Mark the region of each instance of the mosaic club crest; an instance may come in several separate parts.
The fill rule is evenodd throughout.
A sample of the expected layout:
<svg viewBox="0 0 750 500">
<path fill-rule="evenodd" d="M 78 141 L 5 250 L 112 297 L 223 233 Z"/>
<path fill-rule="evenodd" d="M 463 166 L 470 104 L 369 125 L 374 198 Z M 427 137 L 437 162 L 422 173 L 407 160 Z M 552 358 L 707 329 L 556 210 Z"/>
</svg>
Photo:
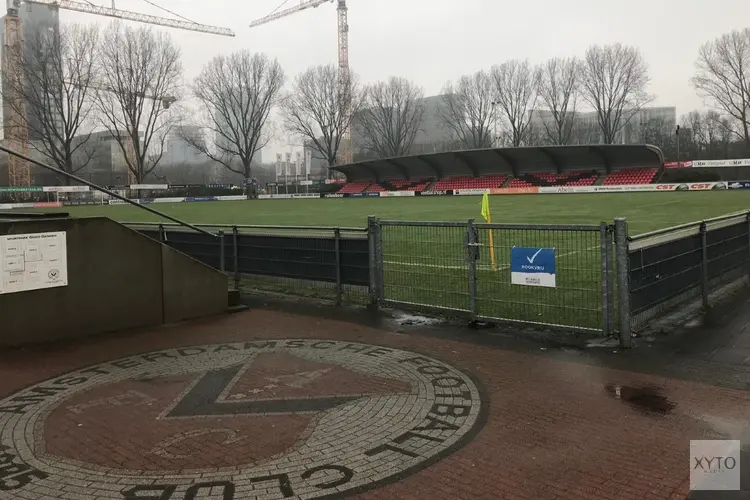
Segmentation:
<svg viewBox="0 0 750 500">
<path fill-rule="evenodd" d="M 176 348 L 124 358 L 54 378 L 0 400 L 0 498 L 55 500 L 64 492 L 83 497 L 162 500 L 316 498 L 358 492 L 401 478 L 449 454 L 470 440 L 481 427 L 483 411 L 480 391 L 469 376 L 443 362 L 408 351 L 357 343 L 310 339 L 261 341 Z"/>
</svg>

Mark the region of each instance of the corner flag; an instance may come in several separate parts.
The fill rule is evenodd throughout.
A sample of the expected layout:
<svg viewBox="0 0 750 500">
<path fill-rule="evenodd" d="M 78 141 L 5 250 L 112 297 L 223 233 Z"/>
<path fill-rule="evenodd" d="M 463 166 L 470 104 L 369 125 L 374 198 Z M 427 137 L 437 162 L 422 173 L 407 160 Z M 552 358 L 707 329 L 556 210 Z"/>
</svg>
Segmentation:
<svg viewBox="0 0 750 500">
<path fill-rule="evenodd" d="M 488 193 L 485 192 L 482 199 L 481 210 L 481 216 L 485 219 L 487 223 L 491 223 L 491 216 L 489 202 L 489 198 Z"/>
<path fill-rule="evenodd" d="M 482 199 L 481 208 L 481 214 L 488 224 L 492 222 L 491 219 L 491 215 L 489 203 L 489 197 L 487 192 L 485 192 Z M 490 228 L 489 233 L 489 247 L 491 262 L 492 267 L 493 271 L 497 270 L 496 266 L 495 253 L 493 238 L 493 232 Z"/>
</svg>

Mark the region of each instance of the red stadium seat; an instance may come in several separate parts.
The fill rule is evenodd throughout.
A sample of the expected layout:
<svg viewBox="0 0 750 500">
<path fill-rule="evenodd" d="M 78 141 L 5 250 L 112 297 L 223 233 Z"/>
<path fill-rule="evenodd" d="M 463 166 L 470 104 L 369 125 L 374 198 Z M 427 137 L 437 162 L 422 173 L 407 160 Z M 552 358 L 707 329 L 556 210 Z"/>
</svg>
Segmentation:
<svg viewBox="0 0 750 500">
<path fill-rule="evenodd" d="M 603 183 L 605 185 L 624 185 L 649 184 L 653 182 L 658 171 L 657 169 L 639 168 L 632 168 L 630 169 L 624 169 L 615 171 L 609 174 L 605 179 Z"/>
</svg>

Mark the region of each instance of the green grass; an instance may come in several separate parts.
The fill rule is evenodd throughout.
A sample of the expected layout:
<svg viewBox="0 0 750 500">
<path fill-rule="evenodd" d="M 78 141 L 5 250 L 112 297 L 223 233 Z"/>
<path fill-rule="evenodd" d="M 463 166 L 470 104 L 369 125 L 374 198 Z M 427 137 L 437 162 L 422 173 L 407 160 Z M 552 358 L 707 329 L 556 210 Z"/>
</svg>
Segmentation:
<svg viewBox="0 0 750 500">
<path fill-rule="evenodd" d="M 602 326 L 600 236 L 598 232 L 494 230 L 495 268 L 491 265 L 488 230 L 482 229 L 479 236 L 481 245 L 477 274 L 477 310 L 481 316 L 596 329 Z M 535 224 L 598 224 L 603 221 L 610 223 L 616 217 L 626 217 L 631 235 L 679 224 L 750 209 L 750 191 L 604 194 L 492 196 L 491 203 L 493 222 Z M 481 223 L 479 196 L 462 197 L 265 200 L 254 201 L 157 204 L 151 207 L 190 222 L 209 224 L 321 226 L 364 227 L 370 214 L 385 220 L 446 221 L 464 222 L 471 218 Z M 443 228 L 384 226 L 382 230 L 385 298 L 398 302 L 464 311 L 469 311 L 469 290 L 464 228 Z M 557 249 L 557 288 L 546 288 L 511 285 L 509 268 L 510 250 L 513 246 L 552 247 Z M 159 221 L 158 217 L 134 207 L 117 205 L 70 207 L 65 209 L 73 216 L 91 216 L 104 215 L 123 222 Z M 256 287 L 266 289 L 268 278 L 263 278 Z M 296 287 L 286 283 L 280 289 Z"/>
<path fill-rule="evenodd" d="M 500 195 L 491 197 L 493 223 L 538 223 L 583 224 L 611 221 L 616 217 L 627 217 L 632 235 L 664 227 L 750 208 L 750 189 L 720 192 L 696 192 L 540 195 Z M 366 226 L 367 215 L 374 215 L 384 219 L 448 221 L 465 221 L 470 218 L 480 219 L 480 197 L 474 196 L 456 197 L 395 198 L 262 200 L 252 201 L 155 204 L 151 207 L 190 222 L 224 224 Z M 65 207 L 72 216 L 88 216 L 105 215 L 120 221 L 159 221 L 157 217 L 137 208 L 123 205 L 108 206 Z"/>
</svg>

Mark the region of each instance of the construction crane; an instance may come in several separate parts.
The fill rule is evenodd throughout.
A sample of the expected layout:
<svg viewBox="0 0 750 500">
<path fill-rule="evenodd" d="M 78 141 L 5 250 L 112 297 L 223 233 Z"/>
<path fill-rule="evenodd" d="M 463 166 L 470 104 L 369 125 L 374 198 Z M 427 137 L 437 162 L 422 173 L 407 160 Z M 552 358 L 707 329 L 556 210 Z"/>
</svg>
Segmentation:
<svg viewBox="0 0 750 500">
<path fill-rule="evenodd" d="M 351 111 L 351 88 L 348 41 L 349 34 L 348 19 L 348 11 L 346 0 L 305 0 L 292 7 L 275 11 L 267 16 L 249 23 L 251 28 L 268 23 L 298 12 L 311 8 L 316 8 L 322 4 L 337 1 L 338 25 L 338 41 L 339 95 L 342 100 L 342 112 L 345 113 L 347 126 L 342 135 L 341 148 L 339 155 L 339 164 L 351 163 L 353 155 L 353 148 L 350 129 L 351 119 L 348 115 Z"/>
<path fill-rule="evenodd" d="M 236 36 L 230 29 L 197 23 L 184 19 L 177 19 L 148 15 L 130 11 L 120 10 L 115 7 L 115 0 L 111 0 L 111 7 L 98 6 L 91 3 L 78 2 L 73 0 L 7 0 L 7 14 L 5 18 L 5 35 L 3 51 L 4 63 L 4 70 L 7 74 L 7 78 L 19 80 L 21 70 L 23 45 L 23 32 L 19 12 L 22 3 L 48 6 L 53 9 L 61 9 L 172 28 L 222 36 Z M 28 155 L 28 127 L 25 114 L 25 104 L 22 96 L 14 92 L 6 92 L 5 98 L 10 105 L 4 106 L 5 116 L 5 138 L 10 148 Z M 30 167 L 27 162 L 10 154 L 8 161 L 8 169 L 9 185 L 15 187 L 26 187 L 31 185 Z M 153 5 L 158 6 L 149 1 Z"/>
</svg>

